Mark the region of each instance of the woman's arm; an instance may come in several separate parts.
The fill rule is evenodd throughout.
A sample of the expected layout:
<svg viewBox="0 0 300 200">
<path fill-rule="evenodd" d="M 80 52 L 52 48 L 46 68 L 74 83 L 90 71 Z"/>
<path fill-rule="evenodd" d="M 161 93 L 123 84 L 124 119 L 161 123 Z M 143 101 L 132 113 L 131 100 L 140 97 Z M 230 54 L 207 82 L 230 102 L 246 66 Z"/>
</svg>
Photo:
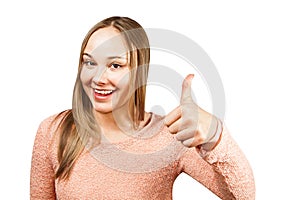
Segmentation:
<svg viewBox="0 0 300 200">
<path fill-rule="evenodd" d="M 192 148 L 188 148 L 186 152 L 181 156 L 180 163 L 182 171 L 188 174 L 208 188 L 222 199 L 255 199 L 255 185 L 252 170 L 245 156 L 231 136 L 226 128 L 224 128 L 219 144 L 211 151 L 205 153 L 200 151 L 199 147 Z"/>
<path fill-rule="evenodd" d="M 35 139 L 33 150 L 31 166 L 30 183 L 30 199 L 35 200 L 39 199 L 42 200 L 51 199 L 56 200 L 55 189 L 55 180 L 54 176 L 55 174 L 51 160 L 49 156 L 50 147 L 51 141 L 50 125 L 52 120 L 48 118 L 48 119 L 42 122 L 38 129 Z"/>
<path fill-rule="evenodd" d="M 230 136 L 227 130 L 217 117 L 199 107 L 193 100 L 191 94 L 191 82 L 194 75 L 188 75 L 185 79 L 182 86 L 182 91 L 180 105 L 171 112 L 165 117 L 165 122 L 171 134 L 176 134 L 176 139 L 189 148 L 182 158 L 181 161 L 181 170 L 189 174 L 214 192 L 223 199 L 254 199 L 255 195 L 255 189 L 252 171 L 248 162 L 238 146 Z"/>
</svg>

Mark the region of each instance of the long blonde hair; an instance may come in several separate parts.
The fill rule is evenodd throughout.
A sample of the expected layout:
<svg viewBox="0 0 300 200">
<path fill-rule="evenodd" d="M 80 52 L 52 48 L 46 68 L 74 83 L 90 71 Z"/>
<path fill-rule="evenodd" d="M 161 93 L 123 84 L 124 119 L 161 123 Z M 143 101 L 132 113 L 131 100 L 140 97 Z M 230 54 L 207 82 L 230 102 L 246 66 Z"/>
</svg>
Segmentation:
<svg viewBox="0 0 300 200">
<path fill-rule="evenodd" d="M 129 59 L 130 67 L 135 70 L 131 70 L 130 79 L 131 83 L 130 86 L 134 94 L 130 98 L 130 105 L 133 122 L 135 128 L 144 118 L 145 99 L 146 91 L 146 86 L 150 57 L 150 48 L 148 38 L 145 31 L 139 23 L 127 17 L 110 17 L 98 23 L 92 27 L 83 40 L 80 53 L 79 64 L 77 77 L 74 88 L 73 95 L 72 110 L 70 110 L 60 113 L 57 118 L 63 114 L 63 117 L 57 130 L 60 134 L 58 149 L 58 159 L 59 165 L 54 176 L 60 180 L 69 178 L 73 167 L 77 159 L 91 139 L 95 141 L 100 141 L 100 136 L 93 113 L 93 107 L 88 97 L 84 91 L 80 78 L 80 74 L 82 69 L 83 54 L 89 40 L 93 33 L 99 29 L 107 27 L 112 27 L 118 30 L 121 34 L 125 41 L 130 53 Z"/>
</svg>

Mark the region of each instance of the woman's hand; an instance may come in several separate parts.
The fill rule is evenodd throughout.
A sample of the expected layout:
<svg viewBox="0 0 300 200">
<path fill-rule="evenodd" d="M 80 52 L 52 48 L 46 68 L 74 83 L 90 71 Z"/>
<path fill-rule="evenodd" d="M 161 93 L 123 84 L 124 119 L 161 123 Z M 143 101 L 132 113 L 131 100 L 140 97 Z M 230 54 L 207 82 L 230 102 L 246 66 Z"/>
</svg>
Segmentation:
<svg viewBox="0 0 300 200">
<path fill-rule="evenodd" d="M 183 145 L 187 147 L 195 147 L 199 145 L 206 145 L 205 149 L 210 149 L 215 146 L 215 145 L 219 139 L 221 130 L 222 130 L 222 125 L 216 117 L 202 109 L 196 104 L 194 102 L 191 95 L 191 82 L 194 76 L 195 75 L 189 74 L 184 80 L 182 86 L 182 91 L 180 105 L 168 114 L 165 118 L 165 125 L 168 125 L 169 130 L 172 134 L 176 134 L 176 139 L 182 142 Z"/>
</svg>

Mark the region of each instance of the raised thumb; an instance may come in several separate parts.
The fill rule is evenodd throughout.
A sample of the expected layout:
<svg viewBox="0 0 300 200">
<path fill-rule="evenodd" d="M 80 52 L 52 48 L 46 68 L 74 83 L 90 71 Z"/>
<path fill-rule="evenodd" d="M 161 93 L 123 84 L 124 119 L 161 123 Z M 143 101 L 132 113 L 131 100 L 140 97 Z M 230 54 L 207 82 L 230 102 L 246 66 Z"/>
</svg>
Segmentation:
<svg viewBox="0 0 300 200">
<path fill-rule="evenodd" d="M 188 75 L 187 75 L 182 84 L 182 90 L 181 99 L 181 103 L 188 101 L 192 101 L 192 99 L 191 92 L 192 94 L 191 87 L 191 83 L 194 76 L 194 74 L 190 74 Z"/>
</svg>

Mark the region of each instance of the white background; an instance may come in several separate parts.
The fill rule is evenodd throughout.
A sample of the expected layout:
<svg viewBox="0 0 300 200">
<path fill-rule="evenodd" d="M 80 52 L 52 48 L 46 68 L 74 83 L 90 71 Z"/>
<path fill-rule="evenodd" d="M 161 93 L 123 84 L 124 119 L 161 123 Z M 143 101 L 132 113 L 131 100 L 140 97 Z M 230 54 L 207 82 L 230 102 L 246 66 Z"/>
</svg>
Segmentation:
<svg viewBox="0 0 300 200">
<path fill-rule="evenodd" d="M 296 1 L 200 1 L 196 3 L 169 1 L 82 1 L 78 3 L 74 1 L 68 3 L 61 1 L 20 1 L 1 1 L 0 6 L 1 35 L 0 40 L 1 61 L 0 74 L 1 98 L 0 110 L 2 131 L 0 143 L 1 161 L 0 179 L 1 183 L 1 199 L 29 199 L 29 177 L 32 147 L 37 127 L 42 120 L 50 115 L 71 107 L 71 98 L 81 43 L 86 32 L 97 22 L 107 17 L 115 15 L 128 16 L 136 20 L 146 28 L 162 28 L 172 30 L 183 34 L 198 43 L 208 54 L 216 65 L 224 85 L 226 97 L 226 112 L 225 121 L 232 134 L 246 155 L 254 171 L 257 191 L 257 199 L 299 199 L 299 142 L 299 83 L 300 51 L 299 6 Z M 198 183 L 188 176 L 181 175 L 176 181 L 174 187 L 174 199 L 214 199 L 215 197 Z M 196 82 L 193 82 L 193 89 L 197 88 Z M 170 60 L 170 66 L 175 63 Z M 201 105 L 201 98 L 197 101 Z M 204 94 L 203 99 L 207 99 Z"/>
</svg>

